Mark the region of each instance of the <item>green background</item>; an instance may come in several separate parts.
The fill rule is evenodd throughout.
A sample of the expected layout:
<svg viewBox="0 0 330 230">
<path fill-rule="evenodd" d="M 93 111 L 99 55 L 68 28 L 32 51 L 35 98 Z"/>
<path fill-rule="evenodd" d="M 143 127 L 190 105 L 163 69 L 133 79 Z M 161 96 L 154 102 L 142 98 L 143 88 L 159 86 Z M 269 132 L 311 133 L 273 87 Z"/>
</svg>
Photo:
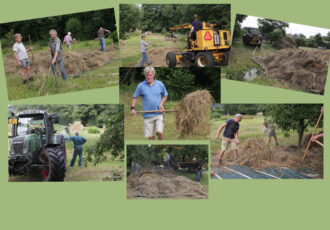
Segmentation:
<svg viewBox="0 0 330 230">
<path fill-rule="evenodd" d="M 4 229 L 109 229 L 206 229 L 211 228 L 228 229 L 323 229 L 330 226 L 329 213 L 330 209 L 329 152 L 329 143 L 326 142 L 324 152 L 324 180 L 218 180 L 209 182 L 209 200 L 125 200 L 125 182 L 112 183 L 104 182 L 46 183 L 8 183 L 7 154 L 7 92 L 3 66 L 1 56 L 0 61 L 0 116 L 1 126 L 0 141 L 1 147 L 0 164 L 1 168 L 0 179 L 0 226 Z M 2 1 L 0 9 L 0 23 L 92 10 L 115 7 L 117 21 L 119 25 L 118 3 L 221 3 L 232 3 L 232 26 L 236 13 L 282 20 L 302 24 L 326 28 L 330 28 L 329 1 L 320 0 L 306 1 L 275 0 L 271 1 L 242 0 L 222 1 L 189 1 L 185 0 L 175 1 L 153 1 L 95 0 L 91 1 L 39 0 L 26 1 L 18 0 L 14 1 Z M 329 112 L 329 84 L 327 84 L 324 96 L 315 95 L 226 80 L 222 80 L 222 103 L 325 103 L 325 117 Z M 55 103 L 59 104 L 68 103 L 118 103 L 118 87 L 102 89 L 15 101 L 10 103 L 40 104 Z M 325 119 L 326 139 L 329 134 L 329 120 Z M 200 142 L 183 142 L 173 141 L 169 143 L 202 143 Z M 129 143 L 148 143 L 130 141 Z"/>
</svg>

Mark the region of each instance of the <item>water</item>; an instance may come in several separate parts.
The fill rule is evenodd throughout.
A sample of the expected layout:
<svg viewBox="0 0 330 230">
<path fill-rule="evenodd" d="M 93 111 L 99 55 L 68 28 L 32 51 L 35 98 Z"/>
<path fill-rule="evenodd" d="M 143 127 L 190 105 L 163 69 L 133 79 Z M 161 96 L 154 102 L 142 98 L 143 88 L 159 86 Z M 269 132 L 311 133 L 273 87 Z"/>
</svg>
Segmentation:
<svg viewBox="0 0 330 230">
<path fill-rule="evenodd" d="M 256 68 L 252 68 L 251 70 L 247 71 L 243 71 L 244 77 L 244 78 L 246 81 L 250 81 L 259 76 L 259 70 Z"/>
</svg>

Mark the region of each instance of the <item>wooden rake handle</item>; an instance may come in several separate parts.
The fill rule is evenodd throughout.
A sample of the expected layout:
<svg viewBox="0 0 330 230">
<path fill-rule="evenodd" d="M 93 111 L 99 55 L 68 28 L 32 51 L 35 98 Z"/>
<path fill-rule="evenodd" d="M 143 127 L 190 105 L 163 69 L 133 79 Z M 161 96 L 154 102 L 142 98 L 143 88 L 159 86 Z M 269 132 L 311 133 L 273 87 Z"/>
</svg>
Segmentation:
<svg viewBox="0 0 330 230">
<path fill-rule="evenodd" d="M 161 113 L 161 111 L 159 110 L 151 110 L 147 111 L 135 111 L 138 113 L 157 113 L 157 112 Z M 162 112 L 176 112 L 176 110 L 165 110 Z"/>
</svg>

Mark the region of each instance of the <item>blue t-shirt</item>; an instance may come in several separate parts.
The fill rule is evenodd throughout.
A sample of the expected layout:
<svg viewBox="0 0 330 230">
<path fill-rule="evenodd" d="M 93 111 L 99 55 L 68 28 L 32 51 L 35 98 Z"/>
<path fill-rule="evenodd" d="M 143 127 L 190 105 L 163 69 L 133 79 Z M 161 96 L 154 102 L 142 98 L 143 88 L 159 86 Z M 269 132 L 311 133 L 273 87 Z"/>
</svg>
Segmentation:
<svg viewBox="0 0 330 230">
<path fill-rule="evenodd" d="M 230 119 L 226 121 L 227 126 L 226 126 L 224 131 L 223 136 L 230 139 L 232 139 L 236 136 L 234 135 L 239 129 L 239 124 L 237 121 L 236 123 L 234 119 Z"/>
<path fill-rule="evenodd" d="M 194 26 L 194 31 L 192 32 L 195 32 L 201 30 L 202 30 L 203 26 L 201 22 L 198 20 L 194 20 L 192 23 L 193 28 Z"/>
<path fill-rule="evenodd" d="M 142 107 L 143 111 L 152 110 L 159 110 L 159 106 L 163 97 L 167 96 L 168 94 L 164 85 L 161 81 L 155 80 L 154 84 L 151 87 L 146 80 L 140 83 L 139 83 L 133 96 L 134 98 L 138 98 L 140 95 L 142 98 Z M 143 113 L 143 118 L 148 118 L 156 116 L 161 113 L 156 112 L 158 113 Z"/>
<path fill-rule="evenodd" d="M 88 141 L 84 138 L 80 136 L 73 136 L 68 139 L 71 140 L 73 142 L 74 146 L 74 148 L 82 148 L 82 145 L 86 142 Z"/>
</svg>

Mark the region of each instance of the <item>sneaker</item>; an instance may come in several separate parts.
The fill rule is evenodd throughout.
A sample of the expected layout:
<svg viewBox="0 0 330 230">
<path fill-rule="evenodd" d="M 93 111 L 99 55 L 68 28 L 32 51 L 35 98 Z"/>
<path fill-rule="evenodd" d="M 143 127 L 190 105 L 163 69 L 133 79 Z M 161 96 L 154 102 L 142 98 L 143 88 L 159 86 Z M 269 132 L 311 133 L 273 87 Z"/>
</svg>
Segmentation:
<svg viewBox="0 0 330 230">
<path fill-rule="evenodd" d="M 25 78 L 23 81 L 23 85 L 27 83 L 28 82 Z"/>
<path fill-rule="evenodd" d="M 220 159 L 218 160 L 219 164 L 222 164 L 222 159 Z"/>
</svg>

